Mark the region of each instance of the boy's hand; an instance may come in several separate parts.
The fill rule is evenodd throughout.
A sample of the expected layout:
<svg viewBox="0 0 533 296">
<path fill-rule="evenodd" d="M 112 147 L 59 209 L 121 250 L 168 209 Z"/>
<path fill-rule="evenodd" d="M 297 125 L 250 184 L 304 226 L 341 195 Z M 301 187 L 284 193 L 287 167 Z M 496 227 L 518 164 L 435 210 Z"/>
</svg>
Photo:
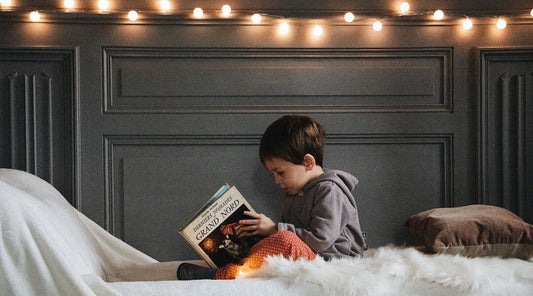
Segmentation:
<svg viewBox="0 0 533 296">
<path fill-rule="evenodd" d="M 273 234 L 277 232 L 277 224 L 273 222 L 270 218 L 263 214 L 254 213 L 249 211 L 246 211 L 243 213 L 253 218 L 254 219 L 247 219 L 239 221 L 240 226 L 238 230 L 237 237 L 243 237 L 257 235 L 267 236 Z"/>
</svg>

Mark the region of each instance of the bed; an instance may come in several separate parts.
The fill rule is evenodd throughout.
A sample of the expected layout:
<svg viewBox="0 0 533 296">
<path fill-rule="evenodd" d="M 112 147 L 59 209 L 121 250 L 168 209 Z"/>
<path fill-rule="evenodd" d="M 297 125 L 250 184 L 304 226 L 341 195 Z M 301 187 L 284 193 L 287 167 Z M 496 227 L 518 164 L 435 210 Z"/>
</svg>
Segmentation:
<svg viewBox="0 0 533 296">
<path fill-rule="evenodd" d="M 216 281 L 212 280 L 190 281 L 176 281 L 175 271 L 180 262 L 158 262 L 111 235 L 70 205 L 56 189 L 38 177 L 18 170 L 0 169 L 0 211 L 1 241 L 0 255 L 2 295 L 204 295 L 216 293 L 216 295 L 458 295 L 533 295 L 533 265 L 530 225 L 524 222 L 525 229 L 517 242 L 508 241 L 507 245 L 514 246 L 512 251 L 507 250 L 503 257 L 493 253 L 481 254 L 479 249 L 474 257 L 462 256 L 462 250 L 445 246 L 456 254 L 427 254 L 413 247 L 395 246 L 386 246 L 371 250 L 363 258 L 325 262 L 321 258 L 311 261 L 292 261 L 277 257 L 269 257 L 261 269 L 235 280 Z M 431 233 L 440 241 L 435 247 L 444 246 L 442 235 L 428 230 L 427 218 L 431 213 L 422 213 L 411 218 L 408 225 L 414 232 Z"/>
</svg>

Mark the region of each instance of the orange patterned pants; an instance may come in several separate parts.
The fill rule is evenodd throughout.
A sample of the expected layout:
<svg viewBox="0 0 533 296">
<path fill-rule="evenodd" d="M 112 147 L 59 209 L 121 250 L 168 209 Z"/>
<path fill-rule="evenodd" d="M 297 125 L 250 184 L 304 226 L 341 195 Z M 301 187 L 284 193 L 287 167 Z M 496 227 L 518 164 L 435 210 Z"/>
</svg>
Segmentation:
<svg viewBox="0 0 533 296">
<path fill-rule="evenodd" d="M 239 275 L 260 268 L 267 256 L 281 255 L 285 258 L 294 260 L 301 259 L 313 260 L 317 255 L 299 238 L 293 232 L 281 230 L 263 239 L 254 245 L 250 250 L 247 256 L 238 263 L 231 263 L 221 268 L 216 271 L 216 279 L 234 279 Z"/>
</svg>

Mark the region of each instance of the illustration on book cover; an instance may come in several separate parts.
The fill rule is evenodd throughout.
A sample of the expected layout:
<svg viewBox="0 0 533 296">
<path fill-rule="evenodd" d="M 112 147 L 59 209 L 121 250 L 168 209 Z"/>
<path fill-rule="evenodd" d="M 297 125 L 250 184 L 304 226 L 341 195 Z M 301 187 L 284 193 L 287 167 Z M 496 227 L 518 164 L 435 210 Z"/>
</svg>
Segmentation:
<svg viewBox="0 0 533 296">
<path fill-rule="evenodd" d="M 213 195 L 201 209 L 197 212 L 180 232 L 180 233 L 195 250 L 198 254 L 202 256 L 211 267 L 216 268 L 221 267 L 229 263 L 238 262 L 247 255 L 249 250 L 259 239 L 258 237 L 237 237 L 239 226 L 238 220 L 251 218 L 243 213 L 247 211 L 255 212 L 239 191 L 233 186 L 225 184 Z"/>
</svg>

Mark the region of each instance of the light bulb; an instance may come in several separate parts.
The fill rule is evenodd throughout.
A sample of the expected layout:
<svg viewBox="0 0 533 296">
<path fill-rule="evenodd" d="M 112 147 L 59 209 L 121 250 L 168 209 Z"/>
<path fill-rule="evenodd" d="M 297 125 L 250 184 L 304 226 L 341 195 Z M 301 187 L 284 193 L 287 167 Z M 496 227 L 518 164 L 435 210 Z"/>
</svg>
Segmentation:
<svg viewBox="0 0 533 296">
<path fill-rule="evenodd" d="M 195 18 L 200 18 L 204 16 L 204 10 L 199 7 L 197 7 L 192 11 L 192 15 L 193 14 Z"/>
<path fill-rule="evenodd" d="M 200 8 L 195 8 L 193 11 L 193 15 L 197 18 L 201 18 L 203 15 L 203 10 Z"/>
<path fill-rule="evenodd" d="M 373 30 L 376 31 L 381 31 L 383 27 L 382 23 L 379 21 L 375 21 L 372 26 Z"/>
<path fill-rule="evenodd" d="M 38 22 L 40 19 L 40 15 L 38 11 L 32 11 L 29 16 L 30 20 L 34 22 Z"/>
<path fill-rule="evenodd" d="M 473 25 L 472 21 L 468 18 L 466 18 L 463 22 L 463 24 L 462 25 L 465 30 L 469 30 L 472 29 Z"/>
<path fill-rule="evenodd" d="M 313 35 L 318 37 L 318 36 L 322 35 L 323 31 L 323 29 L 320 25 L 316 24 L 315 25 L 313 29 Z"/>
<path fill-rule="evenodd" d="M 230 5 L 226 5 L 228 4 L 224 5 L 223 5 L 221 10 L 223 15 L 224 16 L 226 17 L 230 15 L 231 13 L 231 9 Z"/>
<path fill-rule="evenodd" d="M 167 0 L 164 0 L 160 1 L 160 7 L 162 11 L 166 11 L 170 10 L 170 2 Z"/>
<path fill-rule="evenodd" d="M 533 16 L 533 8 L 530 13 L 531 16 Z"/>
<path fill-rule="evenodd" d="M 405 14 L 409 11 L 410 7 L 409 3 L 408 2 L 404 2 L 400 4 L 400 11 L 404 14 Z"/>
<path fill-rule="evenodd" d="M 0 4 L 2 7 L 6 7 L 11 5 L 11 0 L 0 0 Z"/>
<path fill-rule="evenodd" d="M 69 9 L 73 9 L 75 4 L 74 0 L 65 0 L 64 3 L 65 8 Z"/>
<path fill-rule="evenodd" d="M 136 11 L 132 10 L 133 11 L 129 11 L 128 15 L 128 19 L 132 21 L 136 21 L 138 18 L 138 13 Z"/>
<path fill-rule="evenodd" d="M 260 14 L 256 13 L 252 15 L 251 19 L 254 24 L 258 24 L 260 23 L 262 18 Z"/>
<path fill-rule="evenodd" d="M 433 15 L 433 18 L 436 20 L 442 20 L 444 16 L 444 12 L 441 10 L 436 10 Z"/>
<path fill-rule="evenodd" d="M 98 6 L 100 10 L 104 11 L 108 9 L 109 5 L 109 2 L 106 0 L 99 0 L 98 2 Z"/>
<path fill-rule="evenodd" d="M 506 21 L 504 19 L 500 18 L 498 18 L 496 25 L 497 28 L 501 30 L 505 29 L 507 25 Z"/>
<path fill-rule="evenodd" d="M 353 22 L 355 18 L 354 14 L 350 12 L 347 12 L 344 16 L 344 20 L 349 23 Z"/>
<path fill-rule="evenodd" d="M 289 24 L 285 21 L 283 21 L 279 26 L 279 31 L 281 34 L 285 34 L 289 32 Z"/>
</svg>

